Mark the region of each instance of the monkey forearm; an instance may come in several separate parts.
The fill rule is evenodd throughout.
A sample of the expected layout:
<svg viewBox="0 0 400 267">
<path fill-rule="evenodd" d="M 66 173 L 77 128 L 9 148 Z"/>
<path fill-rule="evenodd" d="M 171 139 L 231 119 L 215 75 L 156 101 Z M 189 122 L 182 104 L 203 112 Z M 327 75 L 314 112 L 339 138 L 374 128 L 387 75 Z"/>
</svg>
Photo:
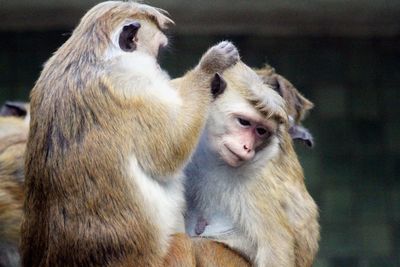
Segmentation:
<svg viewBox="0 0 400 267">
<path fill-rule="evenodd" d="M 173 80 L 171 84 L 178 92 L 182 100 L 181 107 L 169 108 L 164 105 L 153 105 L 162 107 L 155 111 L 153 109 L 143 113 L 151 115 L 143 115 L 142 125 L 146 125 L 148 121 L 152 121 L 151 117 L 156 117 L 159 119 L 157 125 L 157 132 L 148 127 L 149 132 L 140 135 L 148 139 L 145 145 L 147 149 L 139 150 L 140 151 L 147 151 L 148 155 L 140 158 L 147 159 L 146 164 L 140 164 L 148 169 L 145 170 L 160 178 L 167 177 L 176 173 L 183 165 L 187 160 L 194 149 L 204 125 L 207 114 L 207 110 L 212 98 L 211 89 L 212 80 L 216 72 L 222 72 L 237 62 L 239 58 L 237 49 L 229 42 L 221 42 L 211 48 L 205 53 L 196 67 L 181 78 Z M 162 142 L 158 142 L 159 136 L 163 136 Z M 153 144 L 157 143 L 149 149 L 148 143 Z M 143 142 L 137 142 L 137 146 L 141 146 Z M 150 116 L 147 120 L 145 116 Z M 156 112 L 157 116 L 153 116 Z"/>
<path fill-rule="evenodd" d="M 208 92 L 204 91 L 204 95 L 199 99 L 198 103 L 193 103 L 196 101 L 188 101 L 188 103 L 183 103 L 184 107 L 178 107 L 174 110 L 163 108 L 161 103 L 151 106 L 143 106 L 140 113 L 136 116 L 135 120 L 139 126 L 135 129 L 135 133 L 132 137 L 134 142 L 134 150 L 137 155 L 136 157 L 144 171 L 159 179 L 168 179 L 178 172 L 187 160 L 194 149 L 203 126 L 206 116 L 206 111 L 211 98 L 207 96 Z M 192 109 L 188 105 L 196 106 L 189 112 L 188 110 Z M 148 121 L 152 121 L 151 125 Z"/>
</svg>

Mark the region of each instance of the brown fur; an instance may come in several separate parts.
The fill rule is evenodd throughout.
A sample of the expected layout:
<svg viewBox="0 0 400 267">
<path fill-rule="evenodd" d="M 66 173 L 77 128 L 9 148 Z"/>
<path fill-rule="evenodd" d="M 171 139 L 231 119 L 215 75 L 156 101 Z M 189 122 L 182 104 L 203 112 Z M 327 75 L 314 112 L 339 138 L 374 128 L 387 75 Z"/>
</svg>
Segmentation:
<svg viewBox="0 0 400 267">
<path fill-rule="evenodd" d="M 188 267 L 193 266 L 197 266 L 196 263 L 195 252 L 193 244 L 191 239 L 187 235 L 183 234 L 177 234 L 173 236 L 174 238 L 171 243 L 167 256 L 164 260 L 164 266 Z"/>
<path fill-rule="evenodd" d="M 223 267 L 227 266 L 232 267 L 250 267 L 250 263 L 246 260 L 244 256 L 226 246 L 224 244 L 207 239 L 201 238 L 193 238 L 193 243 L 194 243 L 197 267 Z"/>
<path fill-rule="evenodd" d="M 318 214 L 318 209 L 314 201 L 307 191 L 304 181 L 304 176 L 303 171 L 293 147 L 293 143 L 288 131 L 288 125 L 286 125 L 279 134 L 280 140 L 280 151 L 279 156 L 268 162 L 261 173 L 263 174 L 257 177 L 248 189 L 250 202 L 256 204 L 263 215 L 263 220 L 266 225 L 266 229 L 274 229 L 269 233 L 280 230 L 284 231 L 275 235 L 272 239 L 284 237 L 283 232 L 287 232 L 286 241 L 292 240 L 292 247 L 294 250 L 295 267 L 304 267 L 311 266 L 318 250 L 319 233 Z M 294 116 L 296 124 L 304 119 L 307 111 L 314 106 L 309 100 L 302 96 L 298 90 L 287 80 L 283 76 L 276 74 L 273 68 L 267 66 L 262 70 L 258 71 L 257 74 L 262 77 L 264 83 L 271 85 L 275 79 L 279 84 L 282 96 L 286 103 L 287 115 Z M 264 106 L 261 113 L 268 118 L 275 117 L 271 114 L 275 113 L 277 119 L 283 116 L 282 111 L 270 106 Z M 235 77 L 229 76 L 226 80 L 236 81 L 242 74 Z M 248 99 L 248 92 L 241 95 Z M 260 110 L 259 105 L 255 105 L 256 110 Z M 279 249 L 278 242 L 276 248 Z M 227 74 L 231 74 L 228 70 Z M 244 87 L 236 87 L 240 89 Z"/>
<path fill-rule="evenodd" d="M 24 180 L 24 155 L 26 147 L 26 143 L 28 132 L 28 127 L 23 119 L 14 117 L 0 117 L 0 266 L 19 266 L 19 261 L 18 246 L 20 235 L 20 226 L 22 219 L 22 215 Z"/>
<path fill-rule="evenodd" d="M 106 2 L 93 7 L 82 19 L 70 38 L 47 62 L 31 94 L 31 122 L 26 157 L 25 217 L 22 226 L 22 239 L 21 248 L 24 266 L 161 266 L 169 245 L 161 243 L 160 221 L 152 220 L 150 214 L 152 207 L 144 207 L 144 196 L 139 191 L 137 184 L 132 182 L 127 167 L 129 158 L 133 153 L 144 172 L 157 180 L 157 184 L 170 183 L 173 177 L 184 165 L 197 142 L 211 98 L 210 85 L 213 75 L 210 71 L 220 71 L 237 61 L 231 56 L 227 62 L 217 53 L 224 65 L 207 64 L 209 54 L 206 54 L 198 67 L 172 83 L 177 89 L 182 99 L 183 105 L 176 117 L 172 117 L 172 108 L 158 99 L 150 99 L 144 95 L 124 95 L 115 85 L 115 76 L 102 59 L 109 45 L 110 34 L 125 18 L 143 18 L 142 23 L 156 23 L 162 29 L 170 20 L 153 10 L 131 2 Z M 174 244 L 175 237 L 167 243 Z"/>
<path fill-rule="evenodd" d="M 0 239 L 10 241 L 17 244 L 19 240 L 19 231 L 22 214 L 23 192 L 24 173 L 23 168 L 24 156 L 28 131 L 28 127 L 22 119 L 11 117 L 0 117 Z"/>
<path fill-rule="evenodd" d="M 256 204 L 265 221 L 266 229 L 273 229 L 274 233 L 270 233 L 274 238 L 283 237 L 277 229 L 284 229 L 290 237 L 287 236 L 283 239 L 287 242 L 291 242 L 291 246 L 294 251 L 294 265 L 287 265 L 290 266 L 303 267 L 312 266 L 313 261 L 318 250 L 319 235 L 318 212 L 318 208 L 305 187 L 303 171 L 293 147 L 292 139 L 287 132 L 283 132 L 282 137 L 279 156 L 269 162 L 249 189 L 249 201 Z M 281 225 L 281 226 L 268 223 L 275 221 Z"/>
<path fill-rule="evenodd" d="M 266 64 L 263 68 L 255 70 L 257 74 L 261 77 L 264 83 L 270 86 L 275 90 L 283 97 L 287 104 L 288 114 L 293 117 L 293 118 L 298 125 L 306 116 L 308 111 L 313 108 L 314 104 L 306 98 L 294 87 L 292 83 L 283 76 L 277 73 L 270 65 Z"/>
</svg>

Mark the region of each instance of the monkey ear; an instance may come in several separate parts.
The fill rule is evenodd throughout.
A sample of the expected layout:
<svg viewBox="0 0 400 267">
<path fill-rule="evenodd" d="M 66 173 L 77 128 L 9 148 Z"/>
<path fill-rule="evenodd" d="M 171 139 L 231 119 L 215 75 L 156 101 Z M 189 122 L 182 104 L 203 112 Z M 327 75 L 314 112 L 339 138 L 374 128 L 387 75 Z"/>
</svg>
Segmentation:
<svg viewBox="0 0 400 267">
<path fill-rule="evenodd" d="M 287 99 L 285 99 L 286 94 L 283 93 L 285 93 L 287 89 L 284 83 L 278 75 L 274 74 L 269 80 L 268 83 L 277 93 L 287 101 Z"/>
<path fill-rule="evenodd" d="M 134 22 L 130 24 L 123 27 L 119 37 L 119 45 L 122 50 L 126 52 L 133 52 L 136 48 L 136 42 L 135 38 L 138 31 L 141 26 L 142 25 L 138 22 Z"/>
<path fill-rule="evenodd" d="M 213 78 L 211 84 L 211 92 L 213 96 L 214 99 L 216 99 L 219 95 L 223 93 L 226 88 L 227 84 L 223 77 L 217 73 L 216 73 Z"/>
<path fill-rule="evenodd" d="M 314 104 L 309 100 L 302 95 L 289 81 L 282 76 L 277 74 L 276 78 L 277 82 L 277 90 L 283 98 L 287 101 L 289 105 L 293 105 L 294 108 L 296 112 L 296 121 L 300 121 L 304 119 L 309 110 L 313 108 Z"/>
<path fill-rule="evenodd" d="M 8 101 L 1 107 L 0 112 L 0 116 L 10 116 L 23 117 L 27 115 L 27 108 L 26 103 L 22 102 L 16 102 Z"/>
<path fill-rule="evenodd" d="M 302 120 L 305 118 L 309 110 L 313 108 L 314 107 L 314 103 L 309 100 L 299 93 L 300 92 L 296 90 L 296 110 L 298 111 L 300 118 L 298 119 Z"/>
<path fill-rule="evenodd" d="M 314 146 L 314 142 L 312 134 L 305 128 L 299 125 L 292 125 L 289 129 L 289 133 L 293 140 L 297 140 L 301 141 L 306 145 L 311 148 Z"/>
</svg>

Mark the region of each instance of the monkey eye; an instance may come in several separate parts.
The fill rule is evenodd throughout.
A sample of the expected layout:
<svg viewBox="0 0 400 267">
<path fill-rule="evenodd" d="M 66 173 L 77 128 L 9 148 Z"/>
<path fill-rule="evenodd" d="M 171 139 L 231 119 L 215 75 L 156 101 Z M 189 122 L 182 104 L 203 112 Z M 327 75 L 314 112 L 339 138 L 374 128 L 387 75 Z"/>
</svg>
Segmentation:
<svg viewBox="0 0 400 267">
<path fill-rule="evenodd" d="M 240 118 L 238 118 L 238 120 L 239 124 L 246 127 L 251 126 L 251 125 L 250 121 Z"/>
<path fill-rule="evenodd" d="M 264 137 L 266 138 L 270 136 L 271 135 L 269 131 L 266 129 L 261 127 L 257 127 L 259 128 L 256 128 L 256 131 L 257 135 L 264 138 Z"/>
</svg>

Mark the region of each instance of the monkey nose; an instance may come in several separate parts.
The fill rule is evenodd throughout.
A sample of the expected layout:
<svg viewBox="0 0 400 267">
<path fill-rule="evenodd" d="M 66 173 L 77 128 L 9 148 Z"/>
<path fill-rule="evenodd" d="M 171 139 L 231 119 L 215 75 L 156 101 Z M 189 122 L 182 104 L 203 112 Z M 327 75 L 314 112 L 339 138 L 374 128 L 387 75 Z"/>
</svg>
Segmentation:
<svg viewBox="0 0 400 267">
<path fill-rule="evenodd" d="M 251 148 L 250 148 L 246 145 L 243 146 L 244 150 L 245 150 L 249 152 L 251 151 Z"/>
</svg>

